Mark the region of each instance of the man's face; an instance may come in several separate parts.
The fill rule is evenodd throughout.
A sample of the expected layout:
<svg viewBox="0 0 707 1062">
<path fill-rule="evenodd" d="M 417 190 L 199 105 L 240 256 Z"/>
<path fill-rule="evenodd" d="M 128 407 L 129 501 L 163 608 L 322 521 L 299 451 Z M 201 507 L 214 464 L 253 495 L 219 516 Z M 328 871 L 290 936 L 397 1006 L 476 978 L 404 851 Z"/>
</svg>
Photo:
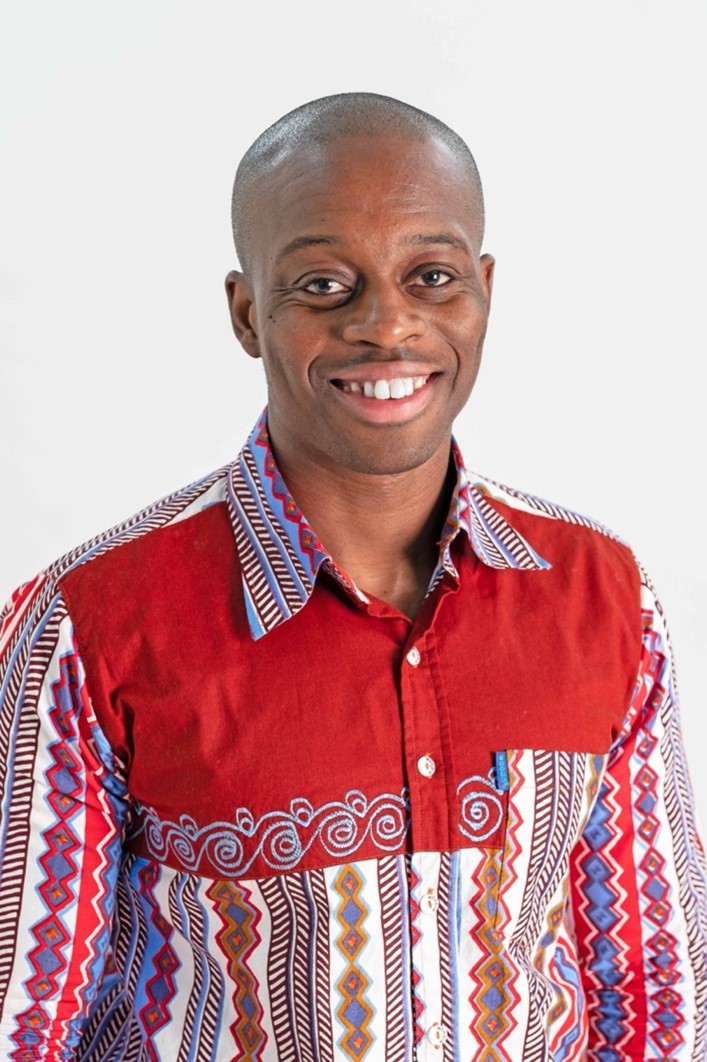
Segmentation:
<svg viewBox="0 0 707 1062">
<path fill-rule="evenodd" d="M 234 328 L 247 353 L 263 359 L 268 388 L 270 438 L 282 469 L 316 468 L 387 475 L 415 468 L 448 451 L 452 422 L 467 400 L 476 379 L 488 317 L 494 259 L 478 253 L 480 220 L 466 171 L 445 146 L 432 140 L 380 137 L 351 137 L 327 146 L 298 151 L 283 159 L 265 178 L 251 229 L 251 259 L 248 276 L 232 273 L 226 281 Z"/>
</svg>

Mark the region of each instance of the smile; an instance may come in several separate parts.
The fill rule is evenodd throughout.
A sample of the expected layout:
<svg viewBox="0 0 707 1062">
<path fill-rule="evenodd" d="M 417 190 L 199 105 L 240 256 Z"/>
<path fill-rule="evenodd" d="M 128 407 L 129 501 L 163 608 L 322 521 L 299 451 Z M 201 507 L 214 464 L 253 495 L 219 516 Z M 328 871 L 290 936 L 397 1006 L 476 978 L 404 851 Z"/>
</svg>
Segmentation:
<svg viewBox="0 0 707 1062">
<path fill-rule="evenodd" d="M 359 381 L 334 381 L 335 385 L 345 393 L 361 394 L 365 397 L 384 401 L 392 399 L 397 400 L 411 396 L 414 392 L 420 390 L 427 382 L 430 376 L 416 376 L 412 377 L 405 377 Z"/>
</svg>

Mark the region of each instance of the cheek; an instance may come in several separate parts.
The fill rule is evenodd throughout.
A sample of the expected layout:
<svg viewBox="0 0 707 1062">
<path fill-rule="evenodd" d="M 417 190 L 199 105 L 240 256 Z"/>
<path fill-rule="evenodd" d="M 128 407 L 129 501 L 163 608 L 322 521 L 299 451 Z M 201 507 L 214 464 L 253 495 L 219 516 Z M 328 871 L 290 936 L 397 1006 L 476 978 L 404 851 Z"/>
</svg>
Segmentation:
<svg viewBox="0 0 707 1062">
<path fill-rule="evenodd" d="M 321 336 L 324 330 L 321 322 L 314 315 L 298 313 L 287 307 L 280 307 L 269 310 L 261 334 L 261 339 L 266 349 L 283 358 L 291 357 L 293 352 L 305 352 L 317 345 L 317 341 L 321 342 Z"/>
<path fill-rule="evenodd" d="M 452 340 L 463 347 L 476 344 L 480 335 L 484 333 L 486 327 L 488 316 L 486 304 L 480 294 L 472 293 L 468 293 L 438 307 L 435 321 L 433 316 L 432 325 L 436 326 Z"/>
<path fill-rule="evenodd" d="M 485 315 L 479 314 L 468 314 L 462 318 L 449 322 L 446 332 L 447 340 L 454 350 L 461 364 L 465 367 L 478 363 L 485 335 L 487 321 Z"/>
<path fill-rule="evenodd" d="M 268 385 L 271 390 L 275 389 L 293 394 L 300 391 L 308 385 L 308 371 L 310 359 L 304 353 L 309 349 L 296 337 L 290 336 L 279 330 L 276 335 L 273 330 L 261 344 L 263 364 Z"/>
</svg>

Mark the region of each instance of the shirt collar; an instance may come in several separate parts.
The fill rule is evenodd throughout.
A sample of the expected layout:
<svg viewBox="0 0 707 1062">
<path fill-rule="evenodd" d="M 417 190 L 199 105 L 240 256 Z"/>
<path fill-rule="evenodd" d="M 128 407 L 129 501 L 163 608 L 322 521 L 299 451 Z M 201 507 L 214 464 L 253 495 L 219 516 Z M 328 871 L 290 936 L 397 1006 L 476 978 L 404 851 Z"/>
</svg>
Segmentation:
<svg viewBox="0 0 707 1062">
<path fill-rule="evenodd" d="M 366 603 L 367 598 L 339 568 L 325 550 L 289 492 L 275 461 L 267 431 L 267 411 L 264 411 L 237 459 L 230 467 L 227 479 L 226 497 L 241 565 L 245 603 L 252 637 L 258 639 L 298 612 L 309 600 L 320 568 L 325 567 L 351 595 Z M 446 571 L 454 578 L 458 578 L 451 554 L 451 546 L 459 531 L 465 532 L 478 559 L 488 566 L 497 569 L 543 570 L 550 567 L 494 507 L 483 486 L 469 479 L 457 442 L 453 440 L 451 453 L 456 471 L 456 481 L 445 526 L 440 541 L 439 560 L 433 583 Z"/>
</svg>

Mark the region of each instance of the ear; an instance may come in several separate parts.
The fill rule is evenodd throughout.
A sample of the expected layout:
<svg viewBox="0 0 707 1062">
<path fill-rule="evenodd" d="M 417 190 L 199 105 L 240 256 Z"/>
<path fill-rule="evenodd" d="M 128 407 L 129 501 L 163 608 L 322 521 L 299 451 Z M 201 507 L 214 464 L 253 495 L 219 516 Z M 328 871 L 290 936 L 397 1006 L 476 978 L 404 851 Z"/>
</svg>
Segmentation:
<svg viewBox="0 0 707 1062">
<path fill-rule="evenodd" d="M 226 276 L 225 287 L 233 330 L 238 340 L 248 354 L 255 359 L 261 357 L 258 335 L 256 310 L 252 285 L 250 281 L 242 272 L 232 271 Z"/>
<path fill-rule="evenodd" d="M 491 254 L 483 254 L 480 259 L 480 267 L 481 279 L 485 297 L 487 312 L 490 307 L 492 293 L 494 272 L 495 268 L 495 260 Z"/>
</svg>

